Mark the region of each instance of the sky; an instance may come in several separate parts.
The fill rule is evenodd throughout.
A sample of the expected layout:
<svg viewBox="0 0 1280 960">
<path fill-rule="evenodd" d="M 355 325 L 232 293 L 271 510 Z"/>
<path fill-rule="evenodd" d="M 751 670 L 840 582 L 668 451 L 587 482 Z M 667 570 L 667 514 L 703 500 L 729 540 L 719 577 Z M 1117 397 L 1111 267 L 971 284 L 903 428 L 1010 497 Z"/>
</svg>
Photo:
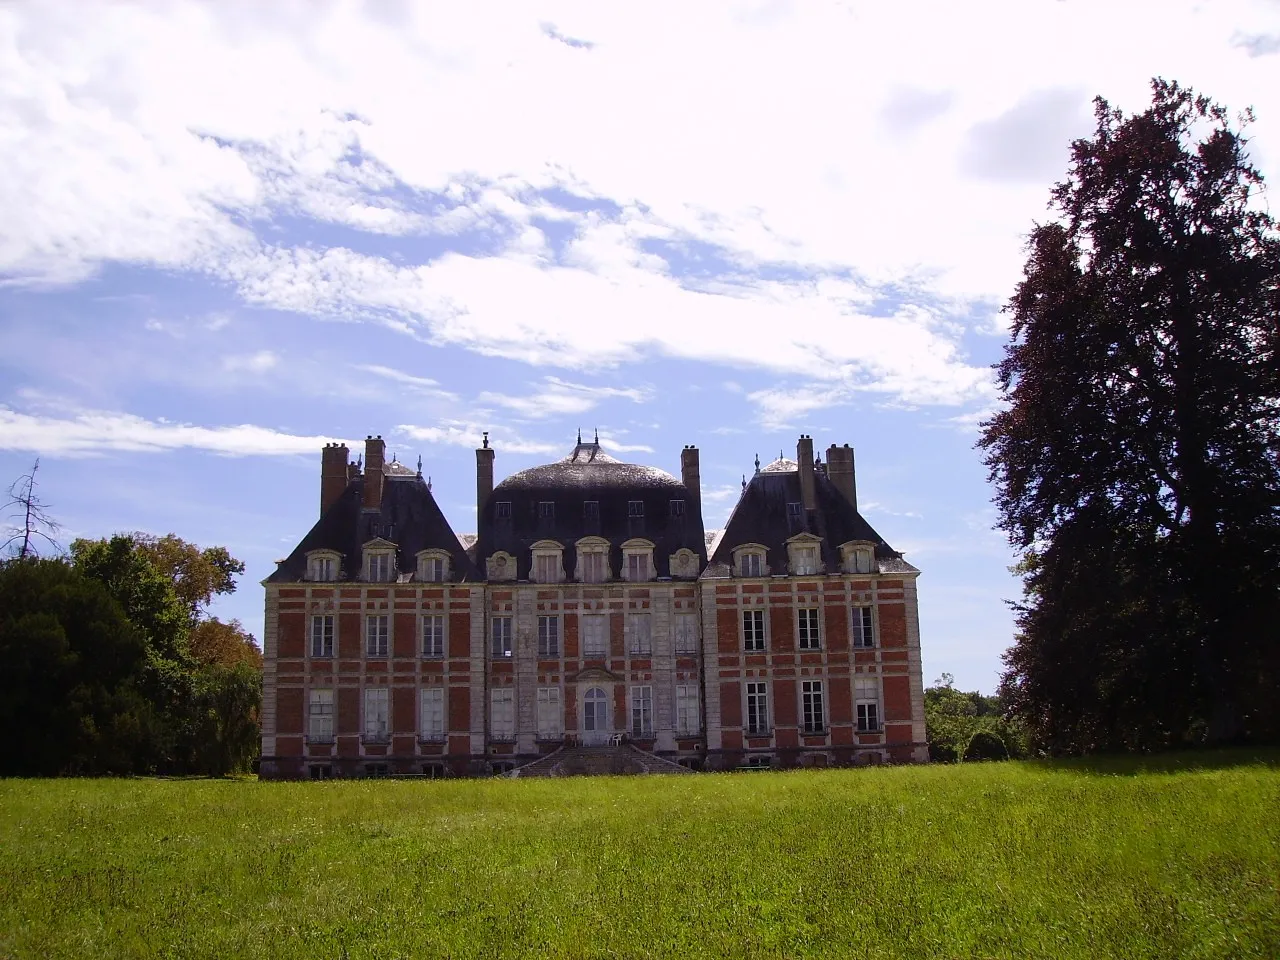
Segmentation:
<svg viewBox="0 0 1280 960">
<path fill-rule="evenodd" d="M 1095 95 L 1130 113 L 1147 105 L 1154 75 L 1189 85 L 1237 112 L 1253 106 L 1251 159 L 1273 183 L 1280 175 L 1280 1 L 1034 0 L 953 3 L 855 2 L 434 4 L 399 2 L 38 3 L 0 5 L 0 477 L 6 485 L 40 459 L 38 491 L 62 525 L 60 541 L 138 530 L 226 546 L 248 566 L 238 591 L 212 608 L 262 636 L 263 580 L 317 519 L 322 444 L 380 434 L 402 462 L 422 466 L 456 532 L 475 531 L 475 449 L 486 429 L 497 452 L 496 477 L 567 455 L 581 427 L 617 457 L 678 472 L 682 446 L 700 447 L 705 524 L 722 526 L 755 462 L 794 455 L 799 434 L 855 447 L 860 508 L 883 537 L 918 568 L 925 683 L 949 672 L 963 689 L 995 690 L 1020 591 L 975 438 L 998 399 L 990 370 L 1006 344 L 1005 304 L 1021 274 L 1029 229 L 1049 218 L 1049 187 L 1066 174 L 1070 140 L 1092 133 Z"/>
</svg>

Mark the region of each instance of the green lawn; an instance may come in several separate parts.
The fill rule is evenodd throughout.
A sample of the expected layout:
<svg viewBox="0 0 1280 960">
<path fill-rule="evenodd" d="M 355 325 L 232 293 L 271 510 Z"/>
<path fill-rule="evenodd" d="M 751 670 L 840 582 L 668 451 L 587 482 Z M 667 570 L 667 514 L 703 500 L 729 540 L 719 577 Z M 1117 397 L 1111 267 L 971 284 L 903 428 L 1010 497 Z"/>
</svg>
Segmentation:
<svg viewBox="0 0 1280 960">
<path fill-rule="evenodd" d="M 0 781 L 0 957 L 240 956 L 281 960 L 289 957 L 692 956 L 1280 958 L 1280 755 L 1168 759 L 1140 772 L 1131 764 L 1002 764 L 844 771 L 525 781 L 262 783 L 251 780 Z"/>
</svg>

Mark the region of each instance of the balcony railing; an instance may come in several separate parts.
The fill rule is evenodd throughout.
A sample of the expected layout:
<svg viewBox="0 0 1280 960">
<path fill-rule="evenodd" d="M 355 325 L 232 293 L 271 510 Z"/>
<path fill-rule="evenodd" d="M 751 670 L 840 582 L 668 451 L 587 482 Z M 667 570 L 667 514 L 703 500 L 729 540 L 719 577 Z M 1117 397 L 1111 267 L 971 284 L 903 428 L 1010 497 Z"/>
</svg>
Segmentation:
<svg viewBox="0 0 1280 960">
<path fill-rule="evenodd" d="M 442 743 L 447 742 L 447 735 L 443 732 L 433 732 L 429 733 L 420 733 L 418 737 L 419 743 Z"/>
<path fill-rule="evenodd" d="M 771 736 L 773 732 L 773 728 L 767 725 L 759 726 L 746 728 L 746 736 L 751 737 L 767 737 Z"/>
<path fill-rule="evenodd" d="M 385 744 L 390 742 L 390 732 L 379 732 L 373 733 L 367 732 L 362 735 L 362 742 L 366 744 Z"/>
<path fill-rule="evenodd" d="M 515 742 L 517 738 L 515 733 L 504 733 L 490 732 L 488 735 L 488 741 L 496 743 L 508 743 Z"/>
<path fill-rule="evenodd" d="M 330 733 L 325 734 L 321 733 L 309 733 L 306 737 L 306 743 L 311 744 L 333 744 L 336 740 L 334 734 Z"/>
</svg>

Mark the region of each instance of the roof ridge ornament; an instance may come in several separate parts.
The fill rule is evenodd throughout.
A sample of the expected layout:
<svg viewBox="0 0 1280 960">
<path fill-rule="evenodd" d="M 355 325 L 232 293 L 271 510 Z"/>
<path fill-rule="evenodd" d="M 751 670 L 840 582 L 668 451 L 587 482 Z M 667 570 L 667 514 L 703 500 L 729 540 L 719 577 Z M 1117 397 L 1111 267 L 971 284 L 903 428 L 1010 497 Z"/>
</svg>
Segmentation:
<svg viewBox="0 0 1280 960">
<path fill-rule="evenodd" d="M 759 455 L 760 454 L 756 453 L 754 462 L 755 468 L 755 473 L 758 474 L 760 473 L 760 460 Z"/>
</svg>

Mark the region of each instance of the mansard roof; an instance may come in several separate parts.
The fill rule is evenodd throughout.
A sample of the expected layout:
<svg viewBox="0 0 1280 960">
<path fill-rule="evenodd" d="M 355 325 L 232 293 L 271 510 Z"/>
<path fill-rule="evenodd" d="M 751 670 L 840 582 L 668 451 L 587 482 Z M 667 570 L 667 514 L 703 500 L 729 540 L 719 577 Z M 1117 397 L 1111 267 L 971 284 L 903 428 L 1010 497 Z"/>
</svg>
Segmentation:
<svg viewBox="0 0 1280 960">
<path fill-rule="evenodd" d="M 289 555 L 268 578 L 266 582 L 295 582 L 305 580 L 307 554 L 313 550 L 328 549 L 343 555 L 343 579 L 356 580 L 362 567 L 362 547 L 378 537 L 397 545 L 397 568 L 403 575 L 416 571 L 416 553 L 428 549 L 442 549 L 450 555 L 450 580 L 479 580 L 476 569 L 436 503 L 429 487 L 420 475 L 394 471 L 384 475 L 382 502 L 379 509 L 364 509 L 363 504 L 364 477 L 358 477 L 351 481 L 339 499 L 330 507 Z"/>
<path fill-rule="evenodd" d="M 523 470 L 502 481 L 495 489 L 495 498 L 501 492 L 514 493 L 518 491 L 549 491 L 614 490 L 621 489 L 684 490 L 683 484 L 674 476 L 658 468 L 622 462 L 603 452 L 598 442 L 586 443 L 579 441 L 572 452 L 561 460 Z"/>
<path fill-rule="evenodd" d="M 821 470 L 814 471 L 816 509 L 792 514 L 787 505 L 802 503 L 800 479 L 796 462 L 779 458 L 751 478 L 743 492 L 713 550 L 710 562 L 732 564 L 734 548 L 749 543 L 763 544 L 768 550 L 767 562 L 775 570 L 786 569 L 787 557 L 786 542 L 799 534 L 808 533 L 821 538 L 820 557 L 830 571 L 839 569 L 841 560 L 839 546 L 850 541 L 867 541 L 875 544 L 875 553 L 882 572 L 919 572 L 893 550 Z"/>
</svg>

